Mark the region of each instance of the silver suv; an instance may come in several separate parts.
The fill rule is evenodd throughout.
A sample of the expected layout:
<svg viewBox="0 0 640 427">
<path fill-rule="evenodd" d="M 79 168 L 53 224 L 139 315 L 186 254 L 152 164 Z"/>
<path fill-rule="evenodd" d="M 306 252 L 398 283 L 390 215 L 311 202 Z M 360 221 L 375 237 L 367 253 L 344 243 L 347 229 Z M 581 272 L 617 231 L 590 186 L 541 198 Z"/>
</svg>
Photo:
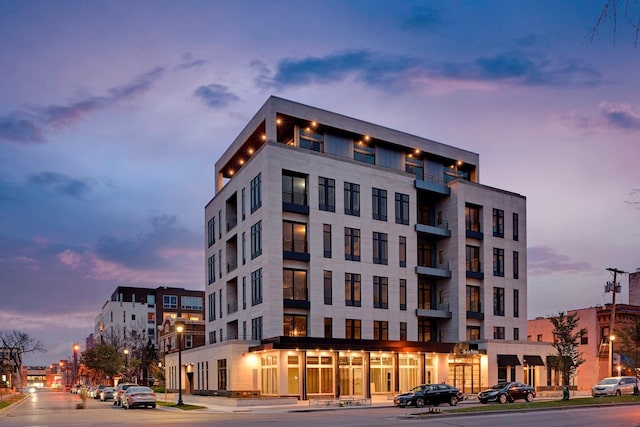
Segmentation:
<svg viewBox="0 0 640 427">
<path fill-rule="evenodd" d="M 619 396 L 623 394 L 633 394 L 638 387 L 638 379 L 633 376 L 619 376 L 615 377 L 608 377 L 603 379 L 592 388 L 592 397 L 603 396 Z"/>
</svg>

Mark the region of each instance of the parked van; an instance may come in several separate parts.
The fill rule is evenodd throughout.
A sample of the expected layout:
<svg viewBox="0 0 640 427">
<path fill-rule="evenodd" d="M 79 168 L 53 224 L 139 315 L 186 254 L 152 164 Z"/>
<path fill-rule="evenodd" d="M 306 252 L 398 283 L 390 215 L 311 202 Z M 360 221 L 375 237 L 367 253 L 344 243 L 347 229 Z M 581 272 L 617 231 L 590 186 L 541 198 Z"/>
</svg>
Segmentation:
<svg viewBox="0 0 640 427">
<path fill-rule="evenodd" d="M 615 377 L 608 377 L 603 379 L 592 388 L 592 397 L 603 396 L 619 396 L 623 394 L 634 394 L 638 389 L 638 379 L 634 376 L 619 376 Z"/>
</svg>

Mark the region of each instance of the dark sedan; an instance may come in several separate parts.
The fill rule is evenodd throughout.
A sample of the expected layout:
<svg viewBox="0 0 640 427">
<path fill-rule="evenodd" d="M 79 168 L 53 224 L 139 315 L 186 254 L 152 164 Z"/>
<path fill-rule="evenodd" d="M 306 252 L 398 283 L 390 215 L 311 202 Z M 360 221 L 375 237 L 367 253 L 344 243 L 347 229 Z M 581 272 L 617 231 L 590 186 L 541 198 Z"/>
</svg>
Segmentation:
<svg viewBox="0 0 640 427">
<path fill-rule="evenodd" d="M 520 399 L 530 402 L 535 398 L 536 394 L 535 389 L 529 385 L 518 382 L 503 382 L 495 385 L 489 389 L 483 391 L 478 394 L 478 398 L 481 403 L 485 404 L 489 402 L 494 402 L 505 403 L 514 401 Z"/>
<path fill-rule="evenodd" d="M 407 393 L 398 395 L 394 399 L 394 405 L 402 407 L 413 405 L 419 408 L 427 404 L 437 406 L 445 402 L 454 407 L 463 398 L 462 393 L 459 389 L 447 384 L 426 384 L 415 387 Z"/>
</svg>

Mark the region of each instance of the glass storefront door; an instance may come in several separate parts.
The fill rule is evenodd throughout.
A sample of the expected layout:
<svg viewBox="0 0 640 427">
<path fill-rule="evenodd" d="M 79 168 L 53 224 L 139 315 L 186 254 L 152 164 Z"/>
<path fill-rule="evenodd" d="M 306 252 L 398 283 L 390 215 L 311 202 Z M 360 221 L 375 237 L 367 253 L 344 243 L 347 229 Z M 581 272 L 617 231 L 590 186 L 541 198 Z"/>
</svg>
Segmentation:
<svg viewBox="0 0 640 427">
<path fill-rule="evenodd" d="M 364 381 L 364 357 L 360 354 L 340 353 L 339 362 L 339 376 L 340 396 L 353 396 L 362 397 L 364 393 L 363 385 Z"/>
</svg>

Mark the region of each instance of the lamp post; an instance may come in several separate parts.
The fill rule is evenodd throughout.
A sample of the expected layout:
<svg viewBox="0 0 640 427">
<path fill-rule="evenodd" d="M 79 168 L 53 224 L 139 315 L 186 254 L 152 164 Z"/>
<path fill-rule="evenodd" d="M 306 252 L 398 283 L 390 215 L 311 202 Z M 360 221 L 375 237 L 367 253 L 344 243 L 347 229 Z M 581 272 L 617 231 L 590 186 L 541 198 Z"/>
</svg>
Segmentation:
<svg viewBox="0 0 640 427">
<path fill-rule="evenodd" d="M 182 374 L 181 370 L 182 370 L 181 356 L 182 346 L 182 335 L 184 331 L 184 323 L 180 321 L 176 323 L 175 327 L 176 333 L 176 337 L 178 341 L 178 390 L 179 394 L 178 401 L 176 406 L 183 406 L 184 404 L 182 400 L 182 379 L 181 381 Z"/>
<path fill-rule="evenodd" d="M 613 349 L 615 338 L 614 334 L 610 334 L 609 339 L 609 356 L 608 360 L 609 366 L 608 372 L 610 377 L 613 376 Z"/>
<path fill-rule="evenodd" d="M 78 362 L 78 352 L 80 348 L 80 347 L 77 343 L 73 345 L 74 365 L 73 380 L 73 384 L 74 386 L 77 382 Z"/>
<path fill-rule="evenodd" d="M 123 351 L 123 352 L 125 356 L 125 372 L 126 378 L 124 379 L 128 380 L 128 358 L 129 350 L 125 348 Z"/>
</svg>

